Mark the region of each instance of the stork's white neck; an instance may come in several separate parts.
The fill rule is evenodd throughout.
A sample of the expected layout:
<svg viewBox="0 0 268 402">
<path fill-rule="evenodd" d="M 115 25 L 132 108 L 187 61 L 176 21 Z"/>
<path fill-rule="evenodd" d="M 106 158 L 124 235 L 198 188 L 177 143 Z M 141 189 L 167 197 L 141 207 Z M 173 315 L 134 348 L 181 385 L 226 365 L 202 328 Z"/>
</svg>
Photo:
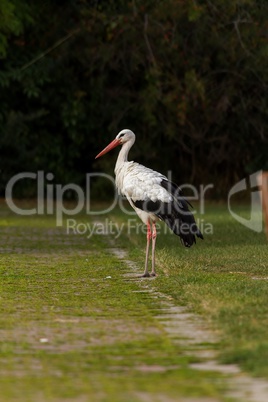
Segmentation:
<svg viewBox="0 0 268 402">
<path fill-rule="evenodd" d="M 135 141 L 135 137 L 131 138 L 126 142 L 123 144 L 118 156 L 117 161 L 115 167 L 115 173 L 121 168 L 124 163 L 128 161 L 128 155 L 129 151 L 133 145 Z"/>
</svg>

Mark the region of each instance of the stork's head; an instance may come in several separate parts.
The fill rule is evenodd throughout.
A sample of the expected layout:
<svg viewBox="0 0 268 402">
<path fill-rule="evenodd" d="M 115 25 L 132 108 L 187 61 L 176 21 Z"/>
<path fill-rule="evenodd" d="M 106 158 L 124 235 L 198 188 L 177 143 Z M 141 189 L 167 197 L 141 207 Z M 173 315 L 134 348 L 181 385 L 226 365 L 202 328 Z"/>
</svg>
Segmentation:
<svg viewBox="0 0 268 402">
<path fill-rule="evenodd" d="M 119 145 L 121 145 L 127 142 L 131 142 L 133 144 L 135 140 L 135 135 L 132 131 L 128 129 L 124 129 L 117 134 L 116 138 L 101 151 L 95 158 L 96 159 L 102 156 L 114 148 Z"/>
<path fill-rule="evenodd" d="M 135 139 L 135 135 L 132 131 L 128 129 L 123 129 L 125 130 L 120 131 L 116 137 L 115 139 L 117 140 L 122 144 L 130 140 L 131 140 Z"/>
</svg>

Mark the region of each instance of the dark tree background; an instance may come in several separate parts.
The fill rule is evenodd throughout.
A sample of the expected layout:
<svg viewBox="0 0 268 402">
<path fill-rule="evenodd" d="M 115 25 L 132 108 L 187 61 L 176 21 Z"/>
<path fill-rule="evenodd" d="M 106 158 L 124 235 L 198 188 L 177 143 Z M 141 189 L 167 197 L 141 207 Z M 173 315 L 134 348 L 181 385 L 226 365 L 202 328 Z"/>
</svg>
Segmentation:
<svg viewBox="0 0 268 402">
<path fill-rule="evenodd" d="M 239 179 L 259 169 L 268 169 L 268 93 L 268 2 L 264 0 L 98 0 L 63 0 L 59 1 L 23 0 L 0 0 L 0 167 L 2 196 L 8 180 L 17 172 L 42 170 L 54 173 L 56 183 L 65 184 L 71 182 L 84 185 L 85 173 L 100 170 L 112 172 L 115 157 L 111 156 L 95 162 L 94 157 L 122 128 L 131 128 L 137 134 L 137 143 L 130 156 L 137 160 L 166 174 L 169 169 L 173 171 L 173 179 L 180 183 L 190 182 L 194 184 L 214 182 L 215 186 L 214 195 L 223 197 L 230 186 Z M 17 189 L 18 196 L 34 196 L 35 186 L 22 186 Z"/>
</svg>

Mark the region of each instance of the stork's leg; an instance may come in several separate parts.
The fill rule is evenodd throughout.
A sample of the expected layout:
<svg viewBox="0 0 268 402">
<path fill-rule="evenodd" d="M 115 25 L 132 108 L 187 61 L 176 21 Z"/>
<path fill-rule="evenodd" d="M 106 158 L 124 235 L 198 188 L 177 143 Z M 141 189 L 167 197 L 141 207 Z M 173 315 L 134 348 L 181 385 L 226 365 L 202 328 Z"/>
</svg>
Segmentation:
<svg viewBox="0 0 268 402">
<path fill-rule="evenodd" d="M 151 276 L 155 276 L 156 275 L 155 268 L 155 249 L 157 233 L 155 222 L 153 222 L 152 225 L 152 269 Z"/>
<path fill-rule="evenodd" d="M 150 245 L 150 241 L 152 237 L 152 235 L 150 223 L 148 219 L 147 226 L 147 240 L 146 253 L 145 262 L 145 266 L 144 275 L 143 273 L 142 277 L 150 277 L 150 275 L 148 269 L 149 250 Z"/>
</svg>

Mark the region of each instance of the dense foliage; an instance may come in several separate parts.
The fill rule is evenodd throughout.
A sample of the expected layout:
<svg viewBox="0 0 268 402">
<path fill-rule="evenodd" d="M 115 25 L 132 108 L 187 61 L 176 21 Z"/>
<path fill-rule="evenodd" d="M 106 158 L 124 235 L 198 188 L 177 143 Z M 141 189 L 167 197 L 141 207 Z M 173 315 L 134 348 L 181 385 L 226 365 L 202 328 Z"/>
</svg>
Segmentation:
<svg viewBox="0 0 268 402">
<path fill-rule="evenodd" d="M 75 182 L 83 186 L 86 171 L 101 170 L 112 173 L 114 157 L 107 157 L 95 162 L 93 157 L 123 128 L 131 128 L 137 135 L 137 144 L 131 155 L 138 161 L 166 173 L 170 168 L 173 172 L 173 178 L 180 183 L 190 181 L 194 183 L 215 183 L 217 195 L 222 195 L 235 180 L 259 169 L 268 169 L 267 111 L 268 55 L 268 2 L 264 0 L 129 0 L 105 1 L 67 0 L 43 2 L 39 0 L 2 0 L 0 4 L 0 91 L 0 119 L 1 187 L 2 195 L 8 179 L 17 172 L 42 170 L 53 173 L 57 183 Z M 34 188 L 19 188 L 20 195 L 31 195 Z"/>
</svg>

